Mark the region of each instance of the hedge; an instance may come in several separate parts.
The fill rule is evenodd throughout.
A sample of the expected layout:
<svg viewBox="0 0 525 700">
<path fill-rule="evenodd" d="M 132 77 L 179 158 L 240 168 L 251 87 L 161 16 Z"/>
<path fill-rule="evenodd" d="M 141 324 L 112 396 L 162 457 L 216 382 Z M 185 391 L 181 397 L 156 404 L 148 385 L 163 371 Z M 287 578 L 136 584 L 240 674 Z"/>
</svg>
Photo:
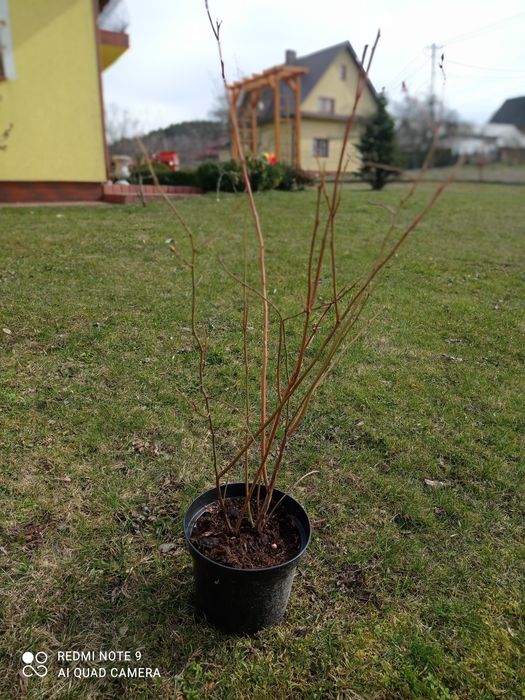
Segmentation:
<svg viewBox="0 0 525 700">
<path fill-rule="evenodd" d="M 244 191 L 244 185 L 240 163 L 234 160 L 224 162 L 211 161 L 202 163 L 195 171 L 172 171 L 163 165 L 155 164 L 154 169 L 160 185 L 183 185 L 199 187 L 204 191 L 240 192 Z M 274 189 L 290 191 L 303 189 L 307 186 L 313 184 L 312 178 L 305 172 L 288 164 L 281 162 L 271 165 L 263 158 L 249 157 L 246 160 L 250 182 L 253 191 L 262 191 Z M 154 183 L 148 166 L 139 166 L 132 170 L 130 181 L 133 185 L 141 182 L 145 185 Z"/>
</svg>

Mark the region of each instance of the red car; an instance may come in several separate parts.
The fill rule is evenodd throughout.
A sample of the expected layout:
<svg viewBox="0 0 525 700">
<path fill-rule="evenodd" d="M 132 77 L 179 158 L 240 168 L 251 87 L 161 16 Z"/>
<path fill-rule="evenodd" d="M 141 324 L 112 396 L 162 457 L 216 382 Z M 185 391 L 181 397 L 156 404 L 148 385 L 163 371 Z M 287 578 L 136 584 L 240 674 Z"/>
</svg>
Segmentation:
<svg viewBox="0 0 525 700">
<path fill-rule="evenodd" d="M 153 154 L 152 161 L 157 163 L 161 163 L 167 166 L 170 170 L 175 171 L 179 170 L 180 163 L 179 162 L 179 157 L 175 151 L 164 151 Z"/>
</svg>

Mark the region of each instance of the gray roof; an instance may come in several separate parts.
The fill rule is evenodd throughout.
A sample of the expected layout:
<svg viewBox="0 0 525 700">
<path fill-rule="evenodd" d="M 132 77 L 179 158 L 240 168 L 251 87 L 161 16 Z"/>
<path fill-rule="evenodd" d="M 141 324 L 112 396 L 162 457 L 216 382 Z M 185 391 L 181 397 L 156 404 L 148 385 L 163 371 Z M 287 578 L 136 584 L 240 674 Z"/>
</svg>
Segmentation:
<svg viewBox="0 0 525 700">
<path fill-rule="evenodd" d="M 360 61 L 348 40 L 305 56 L 297 57 L 286 65 L 308 68 L 308 73 L 301 75 L 301 99 L 303 102 L 335 59 L 341 50 L 346 49 L 355 63 L 360 66 Z M 264 88 L 261 92 L 259 101 L 263 106 L 258 111 L 258 117 L 261 122 L 272 120 L 274 107 L 273 92 L 270 88 Z M 281 81 L 280 85 L 281 101 L 281 116 L 291 116 L 295 114 L 295 102 L 293 93 L 286 83 Z M 367 79 L 367 84 L 374 98 L 377 99 L 377 94 L 371 82 Z"/>
<path fill-rule="evenodd" d="M 525 129 L 525 96 L 507 99 L 500 108 L 495 113 L 490 120 L 491 123 L 508 124 L 513 124 L 521 129 Z"/>
</svg>

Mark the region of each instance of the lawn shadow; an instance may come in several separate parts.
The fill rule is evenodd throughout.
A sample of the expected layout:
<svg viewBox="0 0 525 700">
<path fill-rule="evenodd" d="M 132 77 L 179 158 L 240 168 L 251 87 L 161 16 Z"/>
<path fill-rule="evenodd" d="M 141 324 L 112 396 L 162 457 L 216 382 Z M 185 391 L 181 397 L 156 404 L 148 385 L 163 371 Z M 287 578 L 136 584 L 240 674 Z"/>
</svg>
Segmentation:
<svg viewBox="0 0 525 700">
<path fill-rule="evenodd" d="M 213 629 L 197 611 L 194 604 L 193 575 L 188 553 L 180 553 L 174 558 L 163 556 L 147 563 L 142 571 L 139 563 L 125 579 L 113 574 L 99 576 L 96 585 L 81 585 L 78 580 L 70 581 L 74 586 L 75 594 L 63 597 L 67 602 L 48 624 L 49 638 L 55 639 L 55 644 L 48 650 L 57 674 L 60 668 L 79 668 L 106 668 L 107 677 L 72 679 L 73 686 L 77 687 L 79 698 L 87 697 L 108 698 L 127 697 L 154 698 L 160 687 L 176 693 L 182 686 L 184 673 L 202 657 L 207 659 L 221 653 L 229 638 Z M 114 662 L 73 660 L 69 662 L 58 662 L 57 650 L 95 651 L 129 651 L 131 661 Z M 149 679 L 110 677 L 110 667 L 158 669 L 158 687 Z M 64 684 L 54 673 L 48 682 L 60 685 Z M 138 695 L 128 695 L 132 691 Z"/>
</svg>

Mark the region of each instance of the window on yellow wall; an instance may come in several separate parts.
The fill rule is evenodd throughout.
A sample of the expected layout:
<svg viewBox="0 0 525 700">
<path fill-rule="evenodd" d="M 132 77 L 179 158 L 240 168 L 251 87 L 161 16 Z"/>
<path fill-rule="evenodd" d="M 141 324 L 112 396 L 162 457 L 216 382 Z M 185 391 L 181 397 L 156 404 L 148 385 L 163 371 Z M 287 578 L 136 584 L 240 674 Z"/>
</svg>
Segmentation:
<svg viewBox="0 0 525 700">
<path fill-rule="evenodd" d="M 313 138 L 313 156 L 317 158 L 325 158 L 329 156 L 329 139 L 323 138 Z"/>
<path fill-rule="evenodd" d="M 335 98 L 319 97 L 318 100 L 318 110 L 323 113 L 332 114 L 335 112 Z"/>
<path fill-rule="evenodd" d="M 345 64 L 341 64 L 340 67 L 340 78 L 342 81 L 346 81 L 347 77 L 347 67 Z"/>
</svg>

